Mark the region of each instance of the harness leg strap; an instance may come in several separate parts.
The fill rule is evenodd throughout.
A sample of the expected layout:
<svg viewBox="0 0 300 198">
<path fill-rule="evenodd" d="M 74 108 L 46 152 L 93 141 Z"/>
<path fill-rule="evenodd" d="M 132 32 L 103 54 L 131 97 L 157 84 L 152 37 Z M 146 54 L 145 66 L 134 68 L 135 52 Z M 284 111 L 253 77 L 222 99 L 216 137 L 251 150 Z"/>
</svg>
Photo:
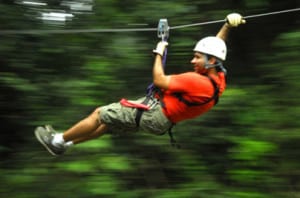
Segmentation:
<svg viewBox="0 0 300 198">
<path fill-rule="evenodd" d="M 137 107 L 137 112 L 135 118 L 136 126 L 138 127 L 140 126 L 140 122 L 142 115 L 145 110 L 146 109 L 138 108 Z M 143 102 L 140 104 L 147 105 L 150 99 L 150 98 L 148 95 Z"/>
<path fill-rule="evenodd" d="M 181 147 L 179 143 L 178 144 L 173 135 L 173 133 L 172 131 L 174 124 L 169 128 L 168 133 L 168 134 L 170 138 L 170 142 L 172 146 L 178 149 L 182 148 Z"/>
</svg>

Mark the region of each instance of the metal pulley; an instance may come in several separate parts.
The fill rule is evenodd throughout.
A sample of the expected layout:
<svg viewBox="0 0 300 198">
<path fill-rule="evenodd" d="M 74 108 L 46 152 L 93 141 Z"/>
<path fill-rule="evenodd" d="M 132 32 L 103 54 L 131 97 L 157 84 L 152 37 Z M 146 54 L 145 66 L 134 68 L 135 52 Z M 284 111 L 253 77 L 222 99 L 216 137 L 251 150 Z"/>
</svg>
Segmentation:
<svg viewBox="0 0 300 198">
<path fill-rule="evenodd" d="M 168 39 L 169 35 L 169 28 L 167 19 L 160 19 L 158 25 L 158 33 L 157 31 L 158 38 L 160 38 L 163 40 L 161 41 L 166 41 Z"/>
</svg>

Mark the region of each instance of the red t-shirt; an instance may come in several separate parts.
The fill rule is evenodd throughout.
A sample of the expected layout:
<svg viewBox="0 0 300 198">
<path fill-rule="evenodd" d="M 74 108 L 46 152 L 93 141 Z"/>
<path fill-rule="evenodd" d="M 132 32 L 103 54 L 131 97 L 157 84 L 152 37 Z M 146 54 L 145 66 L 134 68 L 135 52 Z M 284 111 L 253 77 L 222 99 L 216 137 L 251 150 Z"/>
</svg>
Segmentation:
<svg viewBox="0 0 300 198">
<path fill-rule="evenodd" d="M 212 83 L 208 77 L 194 72 L 189 72 L 171 76 L 170 83 L 168 89 L 163 91 L 163 101 L 164 105 L 163 112 L 168 118 L 171 122 L 176 123 L 180 121 L 193 118 L 198 116 L 204 113 L 210 109 L 214 106 L 214 100 L 213 100 L 206 104 L 197 106 L 188 106 L 172 94 L 177 93 L 181 93 L 183 98 L 188 101 L 193 102 L 202 103 L 206 101 L 213 96 L 214 92 L 214 87 Z M 210 76 L 216 83 L 219 88 L 219 97 L 225 89 L 226 84 L 225 79 L 225 74 L 219 71 L 218 76 L 212 75 Z"/>
</svg>

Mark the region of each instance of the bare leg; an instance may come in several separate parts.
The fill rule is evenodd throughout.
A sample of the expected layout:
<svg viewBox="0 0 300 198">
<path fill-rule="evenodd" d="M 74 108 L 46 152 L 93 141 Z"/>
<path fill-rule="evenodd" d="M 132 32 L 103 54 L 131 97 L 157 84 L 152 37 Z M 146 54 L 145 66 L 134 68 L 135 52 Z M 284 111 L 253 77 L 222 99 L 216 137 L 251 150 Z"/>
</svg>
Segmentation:
<svg viewBox="0 0 300 198">
<path fill-rule="evenodd" d="M 76 144 L 80 143 L 93 139 L 95 139 L 103 135 L 105 132 L 107 128 L 108 127 L 104 124 L 101 124 L 95 131 L 86 136 L 78 138 L 73 140 L 73 143 Z"/>
<path fill-rule="evenodd" d="M 101 124 L 98 118 L 99 118 L 100 107 L 99 109 L 98 107 L 95 111 L 86 118 L 82 120 L 66 131 L 65 131 L 63 135 L 63 139 L 67 142 L 72 141 L 79 139 L 80 140 L 84 140 L 84 138 L 93 137 L 94 132 L 97 132 L 99 133 L 106 128 L 106 124 L 105 126 L 104 123 L 101 129 L 100 127 L 102 124 Z M 100 131 L 98 132 L 98 128 L 99 128 Z"/>
</svg>

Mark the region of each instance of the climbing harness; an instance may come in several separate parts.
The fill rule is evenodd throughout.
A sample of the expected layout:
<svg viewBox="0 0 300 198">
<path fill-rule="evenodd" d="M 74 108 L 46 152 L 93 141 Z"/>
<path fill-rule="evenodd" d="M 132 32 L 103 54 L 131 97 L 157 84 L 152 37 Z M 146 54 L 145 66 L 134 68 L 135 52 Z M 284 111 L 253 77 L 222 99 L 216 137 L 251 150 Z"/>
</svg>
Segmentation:
<svg viewBox="0 0 300 198">
<path fill-rule="evenodd" d="M 167 41 L 167 40 L 169 36 L 169 28 L 167 19 L 160 19 L 158 24 L 157 31 L 157 36 L 163 41 Z M 146 95 L 146 99 L 141 103 L 145 105 L 149 102 L 149 101 L 153 94 L 157 88 L 155 87 L 153 83 L 151 83 L 147 88 Z M 141 118 L 143 111 L 144 110 L 138 109 L 137 115 L 135 121 L 136 119 L 137 126 L 139 126 L 139 122 Z M 166 48 L 163 55 L 163 66 L 165 69 L 167 53 L 167 48 Z"/>
<path fill-rule="evenodd" d="M 131 106 L 133 105 L 137 110 L 135 118 L 136 126 L 139 127 L 141 118 L 144 112 L 145 111 L 149 110 L 148 107 L 148 103 L 154 99 L 154 95 L 157 93 L 159 96 L 159 100 L 163 109 L 165 106 L 163 100 L 163 95 L 160 89 L 155 87 L 153 83 L 151 83 L 147 88 L 147 93 L 145 99 L 139 104 L 132 104 L 126 100 L 122 99 L 120 103 L 126 106 Z M 209 76 L 207 76 L 211 82 L 214 88 L 214 92 L 213 96 L 209 98 L 205 101 L 200 103 L 198 102 L 192 102 L 185 99 L 181 93 L 174 93 L 174 97 L 175 97 L 181 102 L 188 106 L 199 106 L 204 105 L 212 101 L 214 101 L 214 105 L 217 104 L 218 100 L 219 92 L 219 88 L 214 80 Z M 167 41 L 167 40 L 169 36 L 169 28 L 168 24 L 167 19 L 160 19 L 157 30 L 157 36 L 163 41 Z M 172 130 L 172 129 L 175 124 L 173 123 L 171 127 L 168 130 L 168 134 L 170 138 L 170 141 L 171 145 L 177 148 L 180 148 L 180 146 L 176 141 L 173 135 Z M 163 55 L 162 60 L 163 67 L 165 70 L 167 53 L 167 48 L 166 48 Z"/>
<path fill-rule="evenodd" d="M 116 32 L 114 33 L 121 32 L 140 32 L 157 31 L 157 28 L 128 28 L 106 29 L 99 29 L 95 28 L 97 29 L 76 29 L 54 30 L 40 30 L 36 29 L 26 30 L 0 30 L 0 35 L 21 34 L 68 34 L 87 33 L 109 33 Z M 294 12 L 300 11 L 300 8 L 296 8 L 292 9 L 289 9 L 271 12 L 259 14 L 250 15 L 242 17 L 245 19 L 248 19 L 267 16 L 275 15 Z M 186 28 L 190 27 L 206 25 L 226 22 L 225 18 L 220 20 L 217 20 L 198 23 L 189 24 L 181 25 L 170 27 L 168 28 L 171 30 Z"/>
<path fill-rule="evenodd" d="M 140 125 L 141 118 L 144 112 L 150 110 L 150 106 L 154 105 L 153 104 L 157 105 L 155 104 L 161 103 L 161 104 L 163 108 L 162 98 L 156 98 L 154 94 L 159 93 L 161 92 L 159 88 L 155 87 L 155 86 L 152 82 L 147 88 L 146 95 L 145 99 L 140 103 L 131 102 L 125 99 L 121 99 L 120 104 L 127 107 L 131 107 L 136 108 L 135 122 L 137 127 L 141 126 Z M 169 28 L 167 19 L 160 19 L 158 24 L 157 31 L 157 37 L 163 41 L 167 41 L 167 40 L 169 36 Z M 176 142 L 171 131 L 174 124 L 172 124 L 172 126 L 168 129 L 168 133 L 170 138 L 171 145 L 176 147 L 178 148 L 180 147 Z M 163 55 L 162 59 L 163 68 L 165 69 L 167 53 L 167 48 L 166 48 Z"/>
<path fill-rule="evenodd" d="M 157 34 L 158 38 L 159 38 L 163 41 L 167 41 L 167 40 L 169 36 L 169 28 L 167 19 L 160 19 L 159 24 L 158 22 Z M 153 83 L 151 83 L 147 88 L 147 92 L 145 100 L 140 104 L 145 105 L 147 105 L 150 100 L 153 99 L 155 93 L 158 92 L 162 92 L 157 88 L 155 87 Z M 174 125 L 173 123 L 172 125 L 168 130 L 168 134 L 170 138 L 170 142 L 173 147 L 180 148 L 180 146 L 176 141 L 173 136 L 172 129 Z M 137 111 L 135 119 L 137 127 L 139 125 L 143 112 L 146 110 L 139 108 L 137 108 Z M 167 53 L 167 48 L 166 48 L 163 55 L 162 60 L 163 67 L 165 70 Z M 163 108 L 163 105 L 162 98 L 159 98 L 159 100 Z"/>
<path fill-rule="evenodd" d="M 214 101 L 214 105 L 216 105 L 218 103 L 219 97 L 219 88 L 214 80 L 209 76 L 207 76 L 211 82 L 214 88 L 214 94 L 204 102 L 194 102 L 186 100 L 183 96 L 182 93 L 175 93 L 173 94 L 179 101 L 183 103 L 187 106 L 190 107 L 197 106 L 201 106 L 207 104 L 212 101 Z M 170 138 L 171 145 L 174 147 L 178 148 L 182 147 L 178 144 L 173 135 L 173 134 L 172 130 L 175 125 L 174 123 L 169 129 L 168 132 L 168 134 Z M 160 92 L 160 100 L 162 108 L 164 108 L 163 96 Z"/>
</svg>

